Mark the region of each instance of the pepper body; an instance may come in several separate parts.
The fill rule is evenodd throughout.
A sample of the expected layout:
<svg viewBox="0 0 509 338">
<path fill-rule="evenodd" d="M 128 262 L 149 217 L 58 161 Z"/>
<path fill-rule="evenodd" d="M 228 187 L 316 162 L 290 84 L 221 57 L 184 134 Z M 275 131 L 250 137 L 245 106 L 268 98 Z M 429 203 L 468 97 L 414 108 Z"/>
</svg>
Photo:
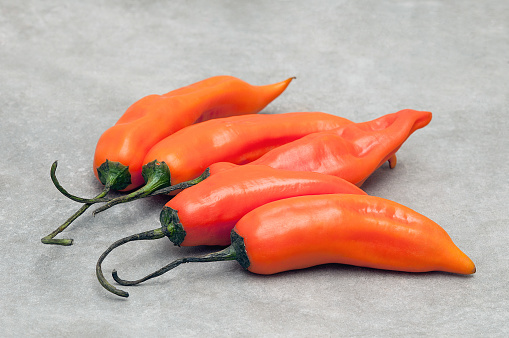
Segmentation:
<svg viewBox="0 0 509 338">
<path fill-rule="evenodd" d="M 393 168 L 396 160 L 395 154 L 408 137 L 416 130 L 425 127 L 431 120 L 432 116 L 430 112 L 406 109 L 395 113 L 386 115 L 368 122 L 348 124 L 333 130 L 314 133 L 283 145 L 267 153 L 255 160 L 250 164 L 265 165 L 275 168 L 299 171 L 311 171 L 340 177 L 359 186 L 378 168 L 389 159 Z M 216 163 L 210 166 L 210 174 L 233 167 L 232 163 Z"/>
<path fill-rule="evenodd" d="M 230 245 L 230 232 L 240 218 L 250 211 L 266 203 L 294 196 L 337 193 L 366 195 L 364 191 L 352 184 L 342 179 L 332 176 L 309 172 L 299 172 L 274 169 L 266 166 L 256 165 L 246 165 L 223 171 L 211 176 L 199 184 L 184 190 L 167 203 L 161 214 L 162 227 L 167 229 L 168 236 L 175 244 L 185 246 L 208 245 Z M 179 231 L 173 222 L 177 219 L 174 217 L 178 215 Z"/>
<path fill-rule="evenodd" d="M 444 229 L 428 218 L 398 203 L 377 197 L 364 195 L 321 195 L 317 196 L 300 196 L 268 203 L 250 212 L 239 220 L 232 232 L 232 236 L 243 238 L 243 246 L 237 246 L 238 256 L 247 255 L 248 262 L 244 266 L 250 271 L 260 274 L 270 274 L 328 263 L 339 263 L 372 268 L 412 272 L 442 271 L 460 274 L 471 274 L 475 272 L 475 264 L 453 242 Z"/>
<path fill-rule="evenodd" d="M 292 79 L 266 86 L 254 86 L 234 77 L 228 76 L 216 76 L 170 92 L 163 95 L 150 95 L 141 99 L 132 105 L 117 122 L 114 126 L 105 131 L 97 143 L 94 159 L 94 173 L 99 180 L 97 169 L 107 161 L 117 162 L 129 168 L 131 183 L 124 190 L 130 190 L 144 184 L 141 172 L 145 155 L 154 145 L 166 137 L 183 128 L 192 124 L 213 118 L 257 113 L 283 92 L 289 84 Z"/>
<path fill-rule="evenodd" d="M 171 177 L 171 184 L 174 185 L 198 177 L 207 167 L 216 162 L 226 161 L 237 164 L 246 164 L 258 158 L 269 151 L 284 144 L 298 139 L 311 133 L 337 128 L 353 122 L 334 115 L 318 112 L 297 112 L 284 114 L 237 116 L 211 120 L 185 128 L 169 136 L 150 149 L 142 162 L 147 163 L 155 160 L 167 163 Z"/>
</svg>

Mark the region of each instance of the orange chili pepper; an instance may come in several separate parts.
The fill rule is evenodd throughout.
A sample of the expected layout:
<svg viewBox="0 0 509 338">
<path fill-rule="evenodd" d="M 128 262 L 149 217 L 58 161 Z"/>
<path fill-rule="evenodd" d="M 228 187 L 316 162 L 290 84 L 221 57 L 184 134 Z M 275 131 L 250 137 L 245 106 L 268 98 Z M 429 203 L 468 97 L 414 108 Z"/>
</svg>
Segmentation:
<svg viewBox="0 0 509 338">
<path fill-rule="evenodd" d="M 334 129 L 346 124 L 353 124 L 348 120 L 334 115 L 318 112 L 297 112 L 283 114 L 238 116 L 211 120 L 187 127 L 167 137 L 152 148 L 147 154 L 143 162 L 148 163 L 144 166 L 143 173 L 146 183 L 143 187 L 127 195 L 116 198 L 94 211 L 95 214 L 117 204 L 145 197 L 159 189 L 198 177 L 207 167 L 216 162 L 223 161 L 239 164 L 249 163 L 271 150 L 286 143 L 293 141 L 314 132 Z"/>
<path fill-rule="evenodd" d="M 394 168 L 396 164 L 396 153 L 409 136 L 415 131 L 426 126 L 431 120 L 432 116 L 430 112 L 406 109 L 398 112 L 386 115 L 371 121 L 360 123 L 349 123 L 333 130 L 313 133 L 278 147 L 270 151 L 248 164 L 251 165 L 265 165 L 273 168 L 297 171 L 308 171 L 321 173 L 339 177 L 359 186 L 378 168 L 385 162 L 389 161 L 390 167 Z M 236 164 L 227 162 L 217 162 L 209 166 L 208 171 L 195 179 L 155 191 L 151 195 L 168 193 L 197 184 L 215 173 L 238 166 Z"/>
<path fill-rule="evenodd" d="M 56 187 L 66 196 L 74 200 L 85 204 L 82 208 L 52 233 L 40 240 L 46 244 L 71 245 L 73 241 L 67 239 L 59 240 L 53 238 L 63 230 L 92 204 L 102 199 L 111 189 L 124 191 L 133 189 L 143 184 L 142 169 L 144 157 L 153 146 L 166 137 L 183 128 L 192 124 L 214 118 L 257 113 L 282 93 L 287 87 L 293 78 L 288 79 L 282 82 L 264 86 L 254 86 L 232 76 L 216 76 L 170 92 L 163 95 L 149 95 L 132 104 L 114 126 L 105 131 L 97 142 L 94 158 L 94 174 L 105 186 L 103 191 L 94 198 L 90 199 L 81 198 L 70 194 L 57 182 L 55 174 L 57 162 L 52 165 L 51 175 Z"/>
<path fill-rule="evenodd" d="M 347 125 L 333 130 L 312 134 L 282 146 L 252 162 L 252 164 L 261 164 L 268 165 L 274 168 L 318 172 L 341 177 L 354 184 L 361 186 L 370 175 L 386 161 L 390 161 L 390 167 L 394 168 L 396 164 L 396 153 L 402 145 L 413 132 L 428 125 L 432 118 L 431 112 L 406 109 L 395 113 L 386 115 L 372 121 Z M 312 154 L 312 160 L 307 160 L 306 154 Z"/>
<path fill-rule="evenodd" d="M 267 166 L 255 165 L 246 165 L 216 174 L 200 184 L 185 190 L 180 193 L 166 204 L 161 213 L 161 233 L 169 238 L 175 245 L 184 246 L 213 245 L 229 245 L 231 231 L 239 219 L 248 212 L 260 206 L 273 201 L 295 196 L 336 193 L 365 195 L 366 193 L 354 185 L 338 177 L 310 172 L 298 172 L 271 168 Z"/>
<path fill-rule="evenodd" d="M 109 252 L 119 246 L 132 241 L 141 240 L 158 239 L 167 236 L 175 245 L 184 246 L 211 245 L 230 245 L 230 232 L 243 215 L 260 206 L 273 201 L 295 196 L 336 193 L 365 195 L 366 193 L 354 185 L 340 178 L 323 174 L 308 172 L 299 172 L 275 169 L 266 166 L 254 165 L 246 165 L 223 171 L 216 174 L 199 184 L 183 191 L 167 203 L 163 209 L 160 216 L 161 228 L 126 237 L 115 242 L 102 257 L 99 266 Z"/>
<path fill-rule="evenodd" d="M 257 208 L 243 216 L 237 223 L 231 234 L 231 245 L 221 251 L 200 257 L 187 257 L 179 259 L 145 277 L 135 281 L 127 281 L 119 278 L 115 270 L 112 277 L 121 285 L 134 285 L 158 276 L 183 263 L 237 260 L 243 268 L 258 274 L 271 274 L 329 263 L 345 264 L 371 268 L 411 272 L 441 271 L 459 274 L 473 274 L 477 270 L 471 259 L 458 248 L 444 229 L 430 219 L 403 205 L 378 197 L 363 195 L 331 195 L 300 196 L 271 202 Z M 100 281 L 108 290 L 126 298 L 129 294 L 110 285 L 106 286 Z M 100 271 L 100 267 L 96 266 L 96 271 Z"/>
<path fill-rule="evenodd" d="M 129 108 L 116 124 L 105 132 L 100 138 L 97 145 L 94 158 L 94 172 L 99 180 L 105 185 L 109 178 L 100 168 L 106 161 L 115 162 L 128 166 L 131 180 L 130 184 L 115 190 L 131 190 L 143 184 L 144 180 L 141 174 L 142 166 L 147 163 L 144 159 L 148 151 L 163 139 L 179 130 L 195 123 L 215 118 L 258 113 L 285 90 L 293 78 L 275 84 L 263 86 L 253 86 L 239 79 L 229 76 L 219 76 L 210 78 L 160 96 L 149 96 L 139 101 Z"/>
</svg>

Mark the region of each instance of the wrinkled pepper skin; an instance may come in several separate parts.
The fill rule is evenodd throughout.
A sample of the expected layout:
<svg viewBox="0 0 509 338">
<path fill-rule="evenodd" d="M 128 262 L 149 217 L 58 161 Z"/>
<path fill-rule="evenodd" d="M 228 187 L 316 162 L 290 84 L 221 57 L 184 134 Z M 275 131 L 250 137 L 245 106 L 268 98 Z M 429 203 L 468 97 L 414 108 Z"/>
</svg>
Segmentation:
<svg viewBox="0 0 509 338">
<path fill-rule="evenodd" d="M 256 165 L 246 165 L 223 171 L 208 178 L 201 183 L 184 190 L 168 202 L 161 213 L 161 223 L 171 241 L 177 245 L 186 246 L 209 245 L 230 245 L 230 232 L 240 218 L 250 211 L 266 203 L 294 196 L 337 193 L 366 195 L 366 193 L 354 185 L 342 179 L 332 176 L 309 172 L 299 172 L 275 169 L 266 166 Z M 175 222 L 177 218 L 179 223 Z"/>
<path fill-rule="evenodd" d="M 179 130 L 192 124 L 214 118 L 257 113 L 282 93 L 290 83 L 292 79 L 266 86 L 254 86 L 232 76 L 216 76 L 170 92 L 163 95 L 150 95 L 141 99 L 130 106 L 116 124 L 104 132 L 98 141 L 95 152 L 93 166 L 96 177 L 100 180 L 97 170 L 106 160 L 119 163 L 129 167 L 131 182 L 123 191 L 130 190 L 143 184 L 144 180 L 141 173 L 144 157 L 151 148 L 161 140 Z"/>
<path fill-rule="evenodd" d="M 154 161 L 164 162 L 168 165 L 171 176 L 171 184 L 173 185 L 196 178 L 210 165 L 217 162 L 225 161 L 237 164 L 245 164 L 253 161 L 269 151 L 287 143 L 316 132 L 333 129 L 353 123 L 347 119 L 330 114 L 318 112 L 296 112 L 290 113 L 268 115 L 264 114 L 223 118 L 211 120 L 187 127 L 169 136 L 150 149 L 142 162 L 147 163 Z"/>
<path fill-rule="evenodd" d="M 348 124 L 333 130 L 314 133 L 303 137 L 295 141 L 288 143 L 268 152 L 249 164 L 264 165 L 279 169 L 316 172 L 340 177 L 359 186 L 378 168 L 388 160 L 393 168 L 396 160 L 395 154 L 410 135 L 415 131 L 426 126 L 431 120 L 432 116 L 430 112 L 406 109 L 395 113 L 389 114 L 368 122 Z M 233 167 L 236 165 L 229 163 L 216 163 L 210 166 L 210 174 Z"/>
<path fill-rule="evenodd" d="M 245 264 L 248 270 L 258 274 L 271 274 L 329 263 L 338 263 L 380 269 L 413 272 L 442 271 L 459 274 L 473 274 L 476 270 L 474 263 L 456 246 L 443 228 L 428 218 L 398 203 L 377 197 L 365 195 L 318 195 L 295 197 L 268 203 L 250 212 L 239 220 L 232 232 L 232 237 L 242 238 L 244 247 L 235 249 L 246 255 L 249 262 Z"/>
</svg>

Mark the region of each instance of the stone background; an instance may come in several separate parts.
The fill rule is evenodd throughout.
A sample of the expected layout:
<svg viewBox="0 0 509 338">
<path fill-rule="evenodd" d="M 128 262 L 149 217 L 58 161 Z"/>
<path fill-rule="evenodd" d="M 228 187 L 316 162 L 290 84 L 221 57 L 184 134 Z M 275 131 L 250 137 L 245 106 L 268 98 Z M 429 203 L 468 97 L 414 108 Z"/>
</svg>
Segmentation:
<svg viewBox="0 0 509 338">
<path fill-rule="evenodd" d="M 405 1 L 175 1 L 70 1 L 0 0 L 0 225 L 0 336 L 107 336 L 243 336 L 507 336 L 509 332 L 508 185 L 509 157 L 509 3 L 501 0 Z M 385 164 L 362 186 L 368 193 L 403 203 L 441 224 L 477 265 L 477 274 L 467 277 L 440 273 L 408 274 L 337 265 L 328 265 L 270 276 L 258 276 L 244 271 L 234 262 L 186 265 L 167 275 L 130 289 L 131 297 L 123 300 L 105 291 L 96 280 L 94 268 L 98 256 L 115 240 L 126 235 L 158 227 L 158 215 L 166 199 L 159 197 L 118 206 L 94 218 L 87 212 L 60 236 L 76 239 L 72 247 L 43 246 L 39 241 L 80 206 L 62 196 L 50 182 L 49 169 L 53 160 L 59 160 L 59 179 L 70 192 L 90 197 L 102 190 L 92 173 L 91 164 L 97 138 L 118 119 L 128 106 L 147 94 L 161 94 L 208 77 L 223 74 L 233 75 L 253 84 L 266 84 L 297 76 L 285 93 L 270 105 L 264 112 L 323 111 L 361 122 L 406 108 L 433 111 L 433 122 L 413 135 L 398 152 L 398 166 L 392 171 Z M 176 248 L 166 240 L 129 244 L 113 253 L 103 264 L 106 276 L 115 267 L 127 278 L 138 278 L 183 255 L 198 255 L 218 248 Z"/>
</svg>

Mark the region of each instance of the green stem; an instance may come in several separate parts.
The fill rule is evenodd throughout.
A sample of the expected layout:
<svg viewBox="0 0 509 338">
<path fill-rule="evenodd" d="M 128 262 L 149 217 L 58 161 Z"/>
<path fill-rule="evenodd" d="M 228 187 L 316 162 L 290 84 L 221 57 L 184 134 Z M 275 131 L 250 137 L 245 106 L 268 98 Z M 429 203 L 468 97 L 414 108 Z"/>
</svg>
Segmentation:
<svg viewBox="0 0 509 338">
<path fill-rule="evenodd" d="M 44 244 L 51 244 L 56 245 L 69 246 L 73 244 L 73 239 L 54 239 L 54 237 L 63 231 L 75 220 L 87 210 L 92 204 L 90 203 L 86 203 L 75 213 L 61 225 L 51 233 L 40 240 Z M 104 189 L 100 194 L 95 197 L 97 199 L 104 197 L 108 193 L 110 189 L 107 185 Z"/>
<path fill-rule="evenodd" d="M 140 279 L 132 281 L 121 279 L 115 269 L 112 272 L 112 276 L 115 281 L 121 285 L 127 286 L 136 285 L 145 281 L 159 276 L 169 271 L 182 264 L 190 262 L 204 262 L 227 261 L 236 260 L 244 269 L 248 269 L 250 263 L 244 242 L 244 238 L 239 235 L 232 229 L 231 236 L 231 245 L 220 251 L 197 257 L 186 257 L 175 260 L 156 271 Z M 96 274 L 99 281 L 104 288 L 117 295 L 123 297 L 129 297 L 128 293 L 122 290 L 116 288 L 106 281 L 102 272 L 101 265 L 106 256 L 115 248 L 130 241 L 161 238 L 168 235 L 164 228 L 149 231 L 123 238 L 112 244 L 100 257 L 96 266 Z"/>
<path fill-rule="evenodd" d="M 165 162 L 159 162 L 155 160 L 143 166 L 142 175 L 145 180 L 146 184 L 137 190 L 127 195 L 112 199 L 102 206 L 93 211 L 94 216 L 95 215 L 115 205 L 132 201 L 143 198 L 150 195 L 150 194 L 159 189 L 167 187 L 171 185 L 171 179 L 169 167 Z"/>
<path fill-rule="evenodd" d="M 127 297 L 130 295 L 128 293 L 122 290 L 117 289 L 106 280 L 103 274 L 101 265 L 104 260 L 111 251 L 120 246 L 124 244 L 132 241 L 143 240 L 151 240 L 161 238 L 165 236 L 161 229 L 155 229 L 126 237 L 116 241 L 105 251 L 102 254 L 98 260 L 96 266 L 96 275 L 101 285 L 107 290 L 119 296 L 123 297 Z"/>
<path fill-rule="evenodd" d="M 110 200 L 104 198 L 111 189 L 118 190 L 125 189 L 131 182 L 131 178 L 128 166 L 123 165 L 118 162 L 114 162 L 106 160 L 97 170 L 100 181 L 104 184 L 104 190 L 92 199 L 84 199 L 70 194 L 61 186 L 56 176 L 57 161 L 54 162 L 51 167 L 50 174 L 52 180 L 56 188 L 63 194 L 70 199 L 84 204 L 81 208 L 50 234 L 42 238 L 41 241 L 44 244 L 50 244 L 68 246 L 73 244 L 73 239 L 54 239 L 55 236 L 64 230 L 75 220 L 85 212 L 92 204 Z"/>
<path fill-rule="evenodd" d="M 97 197 L 89 199 L 79 197 L 71 194 L 64 189 L 59 182 L 56 176 L 56 171 L 58 163 L 58 161 L 55 161 L 52 165 L 51 167 L 50 174 L 51 179 L 53 183 L 59 192 L 60 192 L 65 196 L 72 200 L 80 203 L 84 203 L 91 204 L 101 202 L 105 202 L 109 201 L 109 199 L 99 198 Z"/>
<path fill-rule="evenodd" d="M 188 181 L 182 182 L 178 184 L 163 188 L 157 190 L 149 194 L 149 196 L 153 196 L 163 194 L 169 194 L 170 192 L 187 189 L 201 182 L 210 176 L 210 170 L 208 167 L 201 175 L 194 179 Z"/>
<path fill-rule="evenodd" d="M 150 279 L 157 277 L 167 272 L 184 263 L 193 262 L 206 262 L 223 261 L 236 260 L 237 256 L 235 250 L 232 246 L 230 246 L 220 251 L 209 254 L 199 257 L 186 257 L 178 259 L 168 264 L 162 268 L 140 279 L 133 281 L 124 280 L 118 277 L 117 271 L 113 269 L 112 273 L 113 279 L 118 283 L 125 286 L 129 286 L 138 284 Z"/>
</svg>

